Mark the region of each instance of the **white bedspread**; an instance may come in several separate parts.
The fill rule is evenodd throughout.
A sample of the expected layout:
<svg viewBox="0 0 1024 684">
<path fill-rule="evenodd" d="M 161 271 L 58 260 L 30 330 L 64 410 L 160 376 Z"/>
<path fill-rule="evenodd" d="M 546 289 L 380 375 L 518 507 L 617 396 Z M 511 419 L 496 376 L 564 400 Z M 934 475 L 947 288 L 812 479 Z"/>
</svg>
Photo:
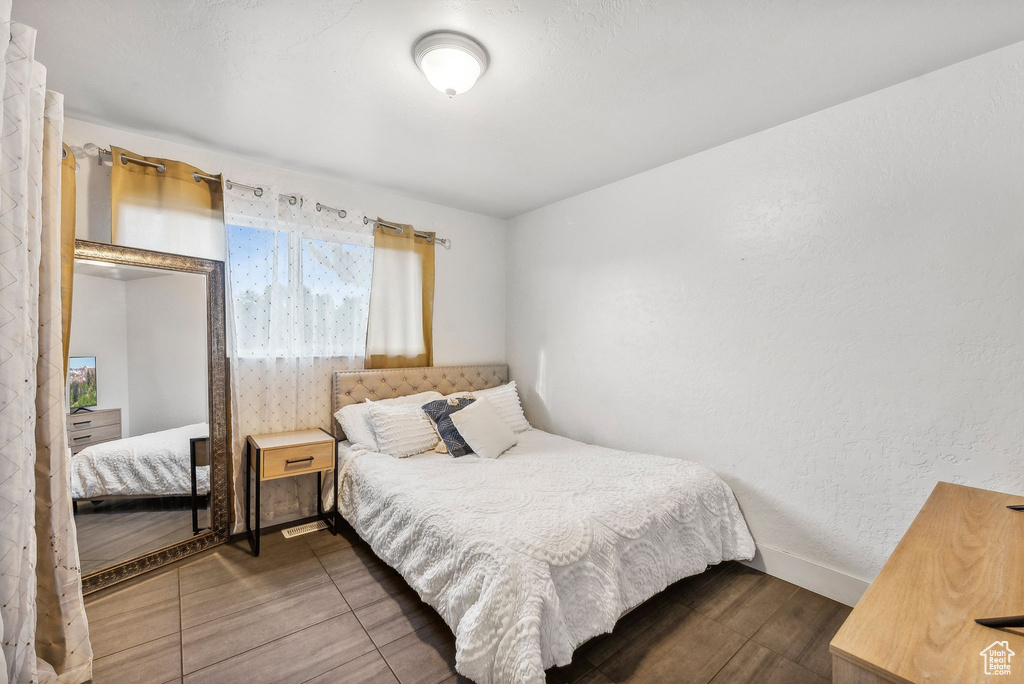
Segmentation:
<svg viewBox="0 0 1024 684">
<path fill-rule="evenodd" d="M 206 422 L 98 444 L 85 448 L 71 458 L 71 478 L 73 499 L 84 499 L 112 496 L 191 496 L 190 454 L 190 438 L 208 437 L 209 429 Z M 204 494 L 209 491 L 209 466 L 199 466 L 197 470 L 197 493 Z"/>
<path fill-rule="evenodd" d="M 533 429 L 519 435 L 519 444 L 496 460 L 425 453 L 404 460 L 360 450 L 346 454 L 339 475 L 341 512 L 379 557 L 396 569 L 426 602 L 438 610 L 456 636 L 456 670 L 480 684 L 544 683 L 546 667 L 568 664 L 577 645 L 612 628 L 619 616 L 681 578 L 702 572 L 710 564 L 753 557 L 755 547 L 731 489 L 715 474 L 703 466 L 678 459 L 624 452 L 588 445 Z"/>
</svg>

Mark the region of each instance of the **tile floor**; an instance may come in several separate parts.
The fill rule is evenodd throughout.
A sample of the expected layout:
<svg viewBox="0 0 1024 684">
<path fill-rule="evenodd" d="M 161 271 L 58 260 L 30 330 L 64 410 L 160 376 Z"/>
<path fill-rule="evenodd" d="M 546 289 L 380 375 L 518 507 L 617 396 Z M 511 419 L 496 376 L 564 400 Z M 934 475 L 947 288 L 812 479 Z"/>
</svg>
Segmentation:
<svg viewBox="0 0 1024 684">
<path fill-rule="evenodd" d="M 137 579 L 88 596 L 86 602 L 95 651 L 94 683 L 242 683 L 451 684 L 468 681 L 454 671 L 454 636 L 433 609 L 422 603 L 396 572 L 385 566 L 351 530 L 336 537 L 323 531 L 287 540 L 278 532 L 265 535 L 259 559 L 251 556 L 244 541 L 222 546 Z M 548 671 L 548 682 L 594 684 L 621 682 L 821 684 L 832 679 L 828 643 L 851 609 L 840 604 L 737 563 L 727 563 L 677 583 L 625 616 L 611 633 L 592 640 L 578 649 L 572 664 Z"/>
</svg>

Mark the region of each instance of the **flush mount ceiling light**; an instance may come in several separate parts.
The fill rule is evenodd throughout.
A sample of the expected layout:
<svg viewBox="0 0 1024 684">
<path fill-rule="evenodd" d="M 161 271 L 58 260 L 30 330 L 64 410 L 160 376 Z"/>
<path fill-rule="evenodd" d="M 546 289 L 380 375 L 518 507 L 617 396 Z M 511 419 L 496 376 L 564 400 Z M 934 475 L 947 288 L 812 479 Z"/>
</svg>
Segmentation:
<svg viewBox="0 0 1024 684">
<path fill-rule="evenodd" d="M 476 40 L 466 35 L 449 31 L 435 31 L 422 36 L 414 45 L 413 54 L 416 63 L 432 86 L 451 98 L 470 89 L 488 67 L 488 55 L 483 46 Z"/>
</svg>

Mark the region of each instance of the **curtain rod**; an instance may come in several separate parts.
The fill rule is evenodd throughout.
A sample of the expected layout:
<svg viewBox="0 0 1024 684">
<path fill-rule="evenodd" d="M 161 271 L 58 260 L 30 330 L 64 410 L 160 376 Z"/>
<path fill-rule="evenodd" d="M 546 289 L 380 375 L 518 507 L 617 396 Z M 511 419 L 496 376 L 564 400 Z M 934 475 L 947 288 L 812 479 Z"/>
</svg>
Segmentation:
<svg viewBox="0 0 1024 684">
<path fill-rule="evenodd" d="M 222 183 L 228 190 L 235 186 L 252 190 L 255 196 L 259 197 L 263 196 L 263 188 L 203 174 L 193 171 L 193 177 L 196 182 L 203 180 Z M 123 165 L 130 162 L 155 168 L 160 173 L 164 173 L 166 169 L 165 165 L 129 156 L 122 153 L 120 161 Z M 430 242 L 440 243 L 445 249 L 451 249 L 451 239 L 441 238 L 414 230 L 414 236 L 426 239 Z M 404 230 L 402 226 L 384 221 L 380 221 L 364 216 L 363 221 L 364 226 L 370 223 L 390 228 L 401 234 Z M 332 207 L 316 202 L 316 210 L 319 212 L 323 210 L 337 212 L 340 218 L 347 218 L 347 210 Z M 98 148 L 99 157 L 109 156 L 113 162 L 113 153 L 109 149 Z M 293 195 L 280 195 L 280 197 L 288 199 L 290 205 L 295 205 L 300 197 Z"/>
<path fill-rule="evenodd" d="M 364 215 L 363 220 L 364 225 L 371 223 L 381 226 L 393 229 L 399 234 L 404 232 L 403 226 L 385 221 L 372 219 Z M 429 242 L 437 242 L 447 249 L 451 249 L 451 240 L 444 238 L 438 238 L 434 236 L 414 230 L 413 232 L 414 236 L 426 239 Z"/>
</svg>

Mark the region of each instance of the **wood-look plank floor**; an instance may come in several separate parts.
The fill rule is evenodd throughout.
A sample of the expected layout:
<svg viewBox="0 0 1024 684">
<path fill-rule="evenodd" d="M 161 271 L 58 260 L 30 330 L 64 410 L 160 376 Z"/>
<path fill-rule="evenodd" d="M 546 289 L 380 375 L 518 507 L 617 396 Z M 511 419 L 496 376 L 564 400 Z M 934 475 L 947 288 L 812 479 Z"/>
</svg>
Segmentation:
<svg viewBox="0 0 1024 684">
<path fill-rule="evenodd" d="M 320 532 L 287 540 L 278 532 L 264 536 L 261 557 L 253 558 L 244 542 L 222 546 L 134 580 L 88 596 L 85 604 L 96 651 L 93 683 L 239 683 L 456 684 L 470 681 L 454 673 L 455 638 L 436 612 L 428 606 L 348 528 L 340 536 Z M 548 682 L 590 684 L 620 682 L 824 684 L 832 679 L 828 643 L 851 609 L 830 600 L 737 563 L 727 563 L 681 581 L 626 615 L 612 632 L 580 646 L 571 665 L 548 670 Z"/>
<path fill-rule="evenodd" d="M 75 515 L 82 572 L 87 573 L 124 561 L 186 539 L 192 535 L 191 508 L 190 499 L 183 497 L 136 499 L 102 501 L 96 504 L 86 501 L 78 502 L 78 511 Z M 205 507 L 199 509 L 199 525 L 205 528 L 208 519 Z"/>
</svg>

